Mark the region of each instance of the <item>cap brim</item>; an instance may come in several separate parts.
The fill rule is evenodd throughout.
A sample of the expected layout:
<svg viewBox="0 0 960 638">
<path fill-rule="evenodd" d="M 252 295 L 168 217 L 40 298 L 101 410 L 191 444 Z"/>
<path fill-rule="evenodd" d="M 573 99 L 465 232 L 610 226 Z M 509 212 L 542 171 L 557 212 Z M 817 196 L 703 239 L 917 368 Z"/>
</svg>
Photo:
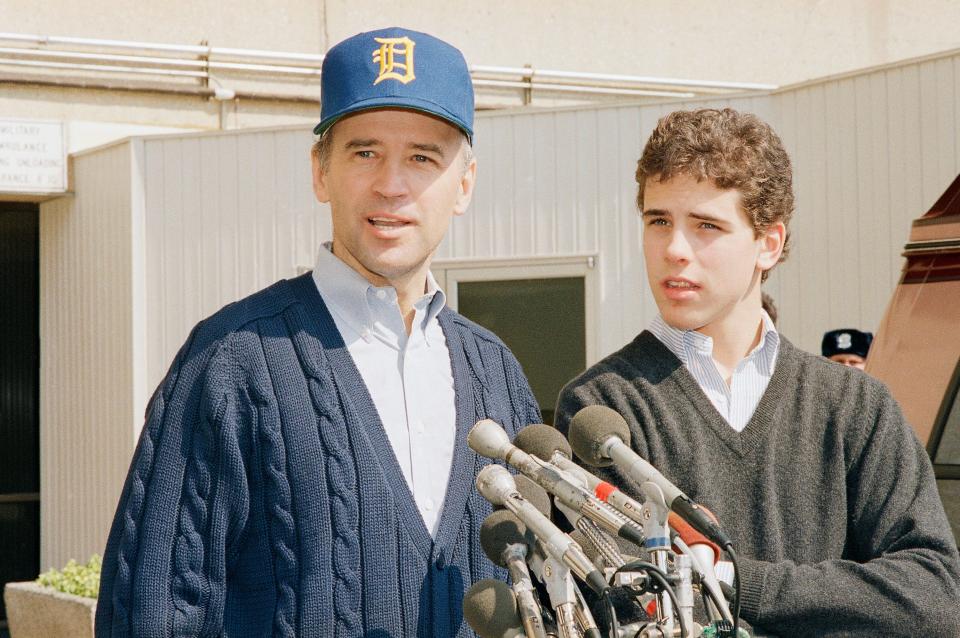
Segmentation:
<svg viewBox="0 0 960 638">
<path fill-rule="evenodd" d="M 359 112 L 383 108 L 397 108 L 420 112 L 438 117 L 450 123 L 463 131 L 472 145 L 472 130 L 463 122 L 448 111 L 431 101 L 408 97 L 397 97 L 380 97 L 363 100 L 352 105 L 347 109 L 331 115 L 321 121 L 313 130 L 314 135 L 321 135 L 342 118 Z"/>
</svg>

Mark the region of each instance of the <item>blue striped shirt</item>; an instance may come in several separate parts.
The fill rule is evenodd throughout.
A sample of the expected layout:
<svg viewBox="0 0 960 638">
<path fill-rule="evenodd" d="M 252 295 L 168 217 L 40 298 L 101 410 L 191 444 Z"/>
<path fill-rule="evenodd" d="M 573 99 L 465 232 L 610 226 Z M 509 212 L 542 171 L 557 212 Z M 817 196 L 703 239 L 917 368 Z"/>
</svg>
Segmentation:
<svg viewBox="0 0 960 638">
<path fill-rule="evenodd" d="M 762 311 L 763 326 L 759 343 L 734 369 L 729 386 L 724 380 L 712 356 L 713 338 L 692 330 L 682 330 L 669 326 L 658 313 L 649 329 L 684 365 L 723 418 L 738 432 L 743 431 L 752 416 L 774 373 L 780 338 L 772 321 L 766 312 Z"/>
</svg>

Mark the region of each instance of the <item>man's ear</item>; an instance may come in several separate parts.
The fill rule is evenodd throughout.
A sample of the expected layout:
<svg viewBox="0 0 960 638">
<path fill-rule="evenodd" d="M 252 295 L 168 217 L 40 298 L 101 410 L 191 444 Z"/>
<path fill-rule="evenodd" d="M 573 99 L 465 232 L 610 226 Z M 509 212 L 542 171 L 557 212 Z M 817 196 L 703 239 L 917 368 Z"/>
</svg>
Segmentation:
<svg viewBox="0 0 960 638">
<path fill-rule="evenodd" d="M 463 215 L 466 211 L 471 201 L 476 181 L 476 175 L 477 163 L 475 158 L 471 158 L 469 165 L 461 177 L 459 185 L 457 197 L 454 207 L 454 215 Z"/>
<path fill-rule="evenodd" d="M 762 271 L 767 271 L 773 268 L 779 261 L 785 245 L 787 233 L 784 222 L 776 222 L 763 231 L 759 239 L 760 243 L 760 252 L 757 259 L 757 267 Z"/>
<path fill-rule="evenodd" d="M 317 199 L 321 203 L 328 203 L 330 199 L 325 183 L 326 175 L 321 165 L 319 157 L 317 153 L 311 153 L 312 176 L 313 190 Z"/>
</svg>

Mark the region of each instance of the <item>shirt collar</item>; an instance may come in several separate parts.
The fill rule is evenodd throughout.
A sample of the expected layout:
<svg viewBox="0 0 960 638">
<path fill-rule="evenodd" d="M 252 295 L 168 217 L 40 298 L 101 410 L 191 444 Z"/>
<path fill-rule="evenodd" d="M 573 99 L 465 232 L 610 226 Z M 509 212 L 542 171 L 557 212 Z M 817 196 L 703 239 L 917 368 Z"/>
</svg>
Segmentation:
<svg viewBox="0 0 960 638">
<path fill-rule="evenodd" d="M 702 334 L 694 330 L 683 330 L 670 326 L 659 313 L 652 322 L 649 329 L 684 365 L 688 364 L 691 353 L 712 357 L 713 341 L 711 337 Z M 775 326 L 766 311 L 761 310 L 762 327 L 760 340 L 758 344 L 745 358 L 757 357 L 758 361 L 763 365 L 767 374 L 772 374 L 774 364 L 779 346 L 780 338 Z"/>
<path fill-rule="evenodd" d="M 369 282 L 359 273 L 333 254 L 332 242 L 325 242 L 319 250 L 312 278 L 325 303 L 345 321 L 358 327 L 360 331 L 373 329 L 377 316 L 383 314 L 376 304 L 392 303 L 396 305 L 396 290 L 391 286 L 376 287 Z M 414 303 L 414 307 L 424 315 L 419 327 L 425 331 L 428 325 L 435 319 L 446 303 L 445 293 L 440 288 L 432 272 L 428 271 L 426 281 L 426 293 Z"/>
</svg>

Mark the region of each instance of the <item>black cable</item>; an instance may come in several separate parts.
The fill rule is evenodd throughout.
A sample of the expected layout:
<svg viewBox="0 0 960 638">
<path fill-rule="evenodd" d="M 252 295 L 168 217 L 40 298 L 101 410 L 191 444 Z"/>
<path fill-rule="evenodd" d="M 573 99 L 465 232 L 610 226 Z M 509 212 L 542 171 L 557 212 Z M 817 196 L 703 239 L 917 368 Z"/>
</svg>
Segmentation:
<svg viewBox="0 0 960 638">
<path fill-rule="evenodd" d="M 606 588 L 602 595 L 602 599 L 605 604 L 606 611 L 608 618 L 609 635 L 613 638 L 618 638 L 620 629 L 613 602 L 611 596 L 612 588 Z"/>
<path fill-rule="evenodd" d="M 679 621 L 681 632 L 681 638 L 690 638 L 689 628 L 686 626 L 684 618 L 680 612 L 678 600 L 674 591 L 670 585 L 662 571 L 658 569 L 654 572 L 651 572 L 654 577 L 661 582 L 663 587 L 673 602 L 676 617 Z"/>
<path fill-rule="evenodd" d="M 739 638 L 739 628 L 741 600 L 740 572 L 736 554 L 731 543 L 724 547 L 733 564 L 734 570 L 734 595 L 733 618 L 733 638 Z"/>
<path fill-rule="evenodd" d="M 669 581 L 669 577 L 660 569 L 654 564 L 644 561 L 637 560 L 623 565 L 614 572 L 614 576 L 623 571 L 631 571 L 642 570 L 655 579 L 659 584 L 663 591 L 666 591 L 673 603 L 676 615 L 679 621 L 681 632 L 681 638 L 690 638 L 689 629 L 686 625 L 683 616 L 679 612 L 679 606 L 677 597 Z"/>
<path fill-rule="evenodd" d="M 701 583 L 701 597 L 703 600 L 704 608 L 709 614 L 709 608 L 707 604 L 708 596 L 710 600 L 716 608 L 717 612 L 721 613 L 721 620 L 722 616 L 723 602 L 719 599 L 713 590 L 704 583 Z"/>
</svg>

